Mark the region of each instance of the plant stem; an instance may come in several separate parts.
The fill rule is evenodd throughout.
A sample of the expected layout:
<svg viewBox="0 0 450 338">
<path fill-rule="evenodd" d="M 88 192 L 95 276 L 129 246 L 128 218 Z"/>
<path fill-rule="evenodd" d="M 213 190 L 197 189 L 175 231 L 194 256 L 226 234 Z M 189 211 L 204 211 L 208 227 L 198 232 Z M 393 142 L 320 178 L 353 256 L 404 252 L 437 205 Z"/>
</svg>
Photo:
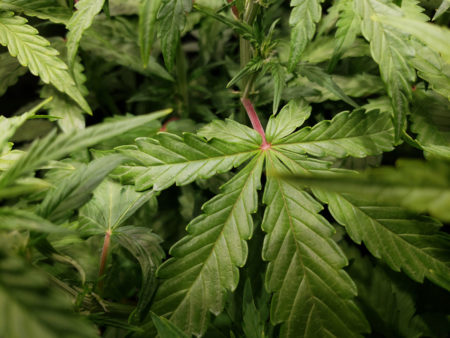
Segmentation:
<svg viewBox="0 0 450 338">
<path fill-rule="evenodd" d="M 261 135 L 262 139 L 261 149 L 265 150 L 266 149 L 270 148 L 271 145 L 268 143 L 266 139 L 264 130 L 261 124 L 256 112 L 250 99 L 246 98 L 243 97 L 241 100 L 244 107 L 251 122 L 254 129 Z"/>
<path fill-rule="evenodd" d="M 105 234 L 103 246 L 100 260 L 100 264 L 98 278 L 99 282 L 98 283 L 98 287 L 101 291 L 103 288 L 103 279 L 102 279 L 106 265 L 106 264 L 108 253 L 110 243 L 111 231 L 112 230 L 108 229 Z"/>
</svg>

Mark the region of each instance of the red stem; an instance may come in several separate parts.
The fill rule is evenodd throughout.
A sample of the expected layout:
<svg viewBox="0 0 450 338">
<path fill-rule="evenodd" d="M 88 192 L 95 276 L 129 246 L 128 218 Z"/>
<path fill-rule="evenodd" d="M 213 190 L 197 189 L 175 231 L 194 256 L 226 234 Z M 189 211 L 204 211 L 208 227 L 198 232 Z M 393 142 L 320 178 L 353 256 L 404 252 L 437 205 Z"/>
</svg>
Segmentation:
<svg viewBox="0 0 450 338">
<path fill-rule="evenodd" d="M 261 124 L 257 114 L 250 99 L 246 98 L 242 98 L 241 100 L 243 104 L 254 129 L 261 135 L 262 139 L 261 149 L 265 150 L 266 149 L 270 148 L 271 145 L 268 143 L 266 139 L 264 130 Z"/>
<path fill-rule="evenodd" d="M 99 273 L 98 277 L 99 279 L 98 287 L 101 289 L 103 288 L 103 279 L 102 279 L 104 272 L 106 264 L 109 247 L 110 244 L 111 230 L 107 230 L 105 234 L 103 246 L 101 255 Z"/>
<path fill-rule="evenodd" d="M 239 13 L 237 8 L 234 4 L 232 7 L 231 5 L 232 12 L 236 19 L 239 19 Z M 228 0 L 228 4 L 229 3 L 233 2 L 233 0 Z"/>
</svg>

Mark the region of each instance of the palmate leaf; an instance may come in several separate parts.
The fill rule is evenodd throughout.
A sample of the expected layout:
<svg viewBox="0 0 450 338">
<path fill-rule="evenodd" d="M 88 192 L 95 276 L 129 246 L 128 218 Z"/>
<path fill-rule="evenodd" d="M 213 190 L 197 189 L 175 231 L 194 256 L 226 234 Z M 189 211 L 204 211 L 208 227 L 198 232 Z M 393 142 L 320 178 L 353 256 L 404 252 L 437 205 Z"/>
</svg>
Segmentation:
<svg viewBox="0 0 450 338">
<path fill-rule="evenodd" d="M 37 30 L 31 26 L 26 24 L 27 20 L 19 16 L 15 16 L 10 12 L 2 12 L 0 15 L 0 44 L 8 47 L 9 52 L 12 56 L 16 57 L 21 65 L 28 67 L 32 74 L 39 76 L 44 83 L 50 83 L 60 91 L 65 93 L 78 103 L 82 109 L 91 115 L 91 110 L 67 69 L 67 65 L 62 60 L 57 57 L 58 53 L 55 49 L 51 48 L 48 41 L 39 35 Z"/>
<path fill-rule="evenodd" d="M 160 267 L 158 275 L 163 281 L 156 293 L 152 309 L 155 313 L 167 317 L 185 332 L 201 335 L 206 331 L 209 315 L 209 311 L 217 315 L 223 310 L 225 299 L 226 290 L 232 291 L 238 286 L 239 274 L 237 267 L 242 267 L 245 263 L 247 256 L 247 240 L 252 236 L 253 228 L 252 213 L 256 212 L 257 206 L 257 191 L 260 187 L 260 179 L 264 156 L 260 155 L 252 159 L 250 163 L 222 187 L 222 192 L 203 206 L 204 213 L 192 221 L 187 228 L 189 234 L 173 246 L 170 252 L 173 257 L 167 261 Z"/>
<path fill-rule="evenodd" d="M 306 127 L 293 134 L 283 138 L 277 141 L 272 144 L 273 149 L 278 150 L 291 151 L 303 154 L 307 153 L 314 156 L 323 157 L 327 156 L 342 157 L 350 156 L 359 157 L 363 157 L 380 154 L 384 151 L 389 151 L 393 149 L 393 126 L 388 114 L 375 111 L 365 112 L 362 110 L 357 110 L 353 112 L 343 112 L 338 114 L 330 121 L 327 120 L 320 122 L 313 127 Z"/>
<path fill-rule="evenodd" d="M 185 133 L 182 138 L 176 135 L 167 133 L 159 133 L 155 139 L 141 138 L 136 140 L 138 146 L 126 146 L 116 148 L 123 154 L 130 157 L 139 162 L 138 166 L 123 166 L 115 174 L 119 176 L 126 176 L 127 180 L 134 179 L 137 190 L 144 190 L 152 187 L 156 191 L 165 189 L 173 184 L 182 185 L 190 183 L 199 178 L 208 178 L 218 173 L 225 172 L 241 164 L 259 151 L 259 143 L 249 143 L 245 144 L 229 143 L 217 139 L 207 142 L 202 138 L 193 134 Z"/>
<path fill-rule="evenodd" d="M 363 242 L 372 255 L 383 260 L 395 271 L 401 270 L 413 280 L 422 283 L 425 278 L 450 291 L 450 235 L 439 231 L 441 224 L 432 219 L 414 214 L 400 207 L 391 206 L 371 200 L 360 198 L 356 195 L 342 194 L 315 189 L 314 193 L 319 199 L 328 204 L 330 212 L 337 221 L 345 227 L 350 238 L 358 244 Z"/>
<path fill-rule="evenodd" d="M 171 71 L 175 63 L 175 59 L 176 51 L 178 47 L 180 39 L 180 33 L 184 28 L 186 21 L 185 12 L 189 12 L 192 8 L 192 1 L 188 0 L 162 0 L 162 4 L 158 14 L 159 25 L 158 36 L 161 42 L 161 47 L 167 69 Z"/>
<path fill-rule="evenodd" d="M 25 264 L 21 259 L 14 257 L 4 257 L 3 254 L 0 258 L 0 337 L 9 337 L 20 338 L 37 337 L 44 338 L 71 337 L 90 338 L 98 337 L 97 331 L 94 326 L 73 313 L 72 305 L 68 299 L 50 287 L 47 279 L 40 272 Z"/>
<path fill-rule="evenodd" d="M 399 8 L 387 4 L 382 0 L 354 0 L 354 5 L 355 11 L 362 19 L 362 31 L 364 36 L 370 43 L 371 53 L 373 58 L 379 65 L 381 76 L 387 87 L 387 91 L 391 99 L 394 113 L 394 123 L 396 142 L 399 142 L 400 137 L 406 125 L 406 117 L 408 110 L 408 101 L 411 96 L 411 85 L 415 78 L 415 73 L 413 68 L 409 64 L 407 59 L 414 54 L 414 51 L 407 43 L 404 35 L 384 24 L 372 18 L 382 15 L 388 15 L 398 17 L 402 14 Z"/>
<path fill-rule="evenodd" d="M 72 13 L 68 7 L 61 4 L 61 1 L 55 0 L 32 0 L 34 1 L 26 0 L 2 0 L 0 3 L 0 10 L 12 11 L 16 12 L 23 13 L 28 16 L 37 17 L 41 19 L 48 20 L 55 23 L 61 23 L 66 24 L 69 20 L 72 14 Z"/>
<path fill-rule="evenodd" d="M 0 189 L 12 184 L 14 180 L 24 174 L 35 170 L 49 161 L 59 159 L 72 152 L 92 146 L 105 140 L 127 132 L 144 124 L 169 114 L 172 110 L 166 110 L 146 115 L 129 118 L 120 121 L 101 124 L 87 128 L 71 134 L 66 134 L 58 135 L 54 132 L 49 133 L 45 138 L 34 142 L 26 153 L 22 154 L 22 156 L 0 176 Z"/>
<path fill-rule="evenodd" d="M 26 68 L 21 66 L 17 59 L 13 57 L 8 53 L 1 53 L 0 56 L 0 96 L 2 96 L 10 86 L 15 85 L 19 77 L 23 75 L 27 72 Z"/>
<path fill-rule="evenodd" d="M 70 67 L 73 66 L 80 41 L 85 30 L 90 27 L 96 15 L 99 14 L 103 7 L 105 0 L 81 0 L 76 3 L 75 7 L 77 8 L 67 25 L 69 32 L 67 37 L 68 62 Z"/>
<path fill-rule="evenodd" d="M 316 25 L 320 19 L 322 11 L 321 8 L 321 2 L 324 0 L 291 0 L 290 5 L 292 8 L 289 20 L 289 24 L 291 27 L 290 48 L 289 65 L 289 71 L 293 71 L 300 59 L 302 54 L 306 47 L 308 42 L 313 38 L 316 29 Z"/>
<path fill-rule="evenodd" d="M 357 294 L 356 288 L 351 279 L 342 269 L 347 263 L 346 257 L 331 237 L 335 231 L 325 218 L 318 214 L 323 207 L 296 184 L 289 183 L 276 176 L 270 176 L 270 171 L 286 172 L 286 165 L 295 171 L 303 171 L 291 158 L 283 164 L 275 152 L 267 153 L 267 168 L 269 176 L 265 189 L 263 201 L 267 206 L 264 216 L 262 227 L 267 234 L 263 249 L 263 259 L 270 261 L 266 274 L 266 284 L 269 291 L 274 292 L 271 309 L 271 320 L 273 324 L 282 323 L 280 337 L 356 337 L 369 329 L 362 313 L 351 299 Z"/>
</svg>

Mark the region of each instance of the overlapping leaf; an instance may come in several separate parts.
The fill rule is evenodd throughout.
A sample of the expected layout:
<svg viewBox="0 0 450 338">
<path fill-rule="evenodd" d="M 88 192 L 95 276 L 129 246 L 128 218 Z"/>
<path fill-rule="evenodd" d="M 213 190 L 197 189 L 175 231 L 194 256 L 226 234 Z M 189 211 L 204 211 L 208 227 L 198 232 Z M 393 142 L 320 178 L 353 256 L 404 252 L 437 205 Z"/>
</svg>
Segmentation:
<svg viewBox="0 0 450 338">
<path fill-rule="evenodd" d="M 390 27 L 373 19 L 375 16 L 386 15 L 399 17 L 402 13 L 398 8 L 391 6 L 380 0 L 354 0 L 355 11 L 362 19 L 362 31 L 364 36 L 370 43 L 372 57 L 379 65 L 381 76 L 387 87 L 388 94 L 391 98 L 394 111 L 394 124 L 396 139 L 397 142 L 406 125 L 406 115 L 408 111 L 408 101 L 411 96 L 411 85 L 415 78 L 415 72 L 408 62 L 408 58 L 414 55 L 414 51 L 407 43 L 403 35 Z"/>
<path fill-rule="evenodd" d="M 347 194 L 341 194 L 319 190 L 315 190 L 315 195 L 328 204 L 330 212 L 339 223 L 344 226 L 351 239 L 359 244 L 363 242 L 372 255 L 383 260 L 395 271 L 402 271 L 415 281 L 422 283 L 425 278 L 450 291 L 450 235 L 439 231 L 441 224 L 430 218 L 418 216 L 401 208 Z"/>
<path fill-rule="evenodd" d="M 229 143 L 216 139 L 207 142 L 202 138 L 193 134 L 186 133 L 182 138 L 176 135 L 167 133 L 161 133 L 154 139 L 148 139 L 142 138 L 137 140 L 137 146 L 118 147 L 123 154 L 139 161 L 139 166 L 122 167 L 120 175 L 134 178 L 137 190 L 144 190 L 152 187 L 156 191 L 164 189 L 175 183 L 181 185 L 188 184 L 199 178 L 208 178 L 218 173 L 227 171 L 239 165 L 248 159 L 258 151 L 258 144 L 249 142 L 245 144 Z"/>
<path fill-rule="evenodd" d="M 19 62 L 8 53 L 1 53 L 0 56 L 0 96 L 2 96 L 10 86 L 14 85 L 18 80 L 19 77 L 23 75 L 27 72 L 26 68 L 21 66 Z"/>
<path fill-rule="evenodd" d="M 67 66 L 62 60 L 57 57 L 58 53 L 56 50 L 49 46 L 51 44 L 47 40 L 38 35 L 38 31 L 31 26 L 26 24 L 27 20 L 19 16 L 15 16 L 9 12 L 2 12 L 0 15 L 0 44 L 7 46 L 9 51 L 12 56 L 16 57 L 21 65 L 28 67 L 32 74 L 39 76 L 44 83 L 50 83 L 60 91 L 65 93 L 78 103 L 85 112 L 92 113 L 90 108 L 68 71 Z"/>
<path fill-rule="evenodd" d="M 44 20 L 47 19 L 55 23 L 64 23 L 64 24 L 68 22 L 72 14 L 70 10 L 67 6 L 62 5 L 60 1 L 56 0 L 35 0 L 31 1 L 27 0 L 2 0 L 0 3 L 0 10 L 12 11 L 16 12 L 23 13 L 28 16 L 34 16 Z"/>
<path fill-rule="evenodd" d="M 342 112 L 337 115 L 330 121 L 323 121 L 317 124 L 313 127 L 306 127 L 293 134 L 273 143 L 274 149 L 286 150 L 301 153 L 306 153 L 320 157 L 328 156 L 341 157 L 351 156 L 358 157 L 364 157 L 379 154 L 385 151 L 389 151 L 393 149 L 393 127 L 388 114 L 375 111 L 365 112 L 361 110 L 357 110 L 353 112 Z"/>
<path fill-rule="evenodd" d="M 331 237 L 336 230 L 319 213 L 323 207 L 297 185 L 282 180 L 278 177 L 269 176 L 265 189 L 263 202 L 267 205 L 262 226 L 267 233 L 264 243 L 263 258 L 270 262 L 266 274 L 266 284 L 269 291 L 274 292 L 271 310 L 271 320 L 273 324 L 283 323 L 280 335 L 284 337 L 357 337 L 368 330 L 368 326 L 362 314 L 352 299 L 356 294 L 356 288 L 351 279 L 342 269 L 347 263 L 346 257 Z M 267 156 L 267 170 L 271 171 L 286 172 L 285 165 L 277 157 L 276 153 L 269 152 Z M 290 161 L 289 166 L 296 171 L 302 171 L 294 161 Z"/>
<path fill-rule="evenodd" d="M 232 291 L 238 286 L 239 274 L 237 267 L 242 267 L 245 263 L 247 256 L 247 240 L 251 237 L 253 230 L 253 223 L 251 214 L 255 212 L 258 204 L 257 199 L 257 191 L 260 187 L 260 177 L 262 169 L 264 156 L 257 156 L 224 186 L 222 192 L 203 206 L 204 213 L 192 221 L 187 227 L 189 234 L 171 248 L 170 252 L 173 257 L 163 264 L 159 270 L 158 276 L 164 281 L 157 291 L 152 309 L 156 313 L 167 317 L 184 331 L 200 335 L 205 332 L 210 312 L 218 314 L 223 310 L 226 290 Z"/>
</svg>

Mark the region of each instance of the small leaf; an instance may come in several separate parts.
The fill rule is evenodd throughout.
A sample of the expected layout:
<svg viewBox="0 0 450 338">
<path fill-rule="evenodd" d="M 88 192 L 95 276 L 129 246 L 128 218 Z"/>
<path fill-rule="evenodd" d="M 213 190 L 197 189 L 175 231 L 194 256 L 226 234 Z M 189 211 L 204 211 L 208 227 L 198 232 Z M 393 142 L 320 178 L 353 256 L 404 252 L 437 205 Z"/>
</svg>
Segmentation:
<svg viewBox="0 0 450 338">
<path fill-rule="evenodd" d="M 170 321 L 163 317 L 160 317 L 153 313 L 151 313 L 152 319 L 153 322 L 157 329 L 160 338 L 188 338 L 189 336 L 187 335 Z"/>
</svg>

